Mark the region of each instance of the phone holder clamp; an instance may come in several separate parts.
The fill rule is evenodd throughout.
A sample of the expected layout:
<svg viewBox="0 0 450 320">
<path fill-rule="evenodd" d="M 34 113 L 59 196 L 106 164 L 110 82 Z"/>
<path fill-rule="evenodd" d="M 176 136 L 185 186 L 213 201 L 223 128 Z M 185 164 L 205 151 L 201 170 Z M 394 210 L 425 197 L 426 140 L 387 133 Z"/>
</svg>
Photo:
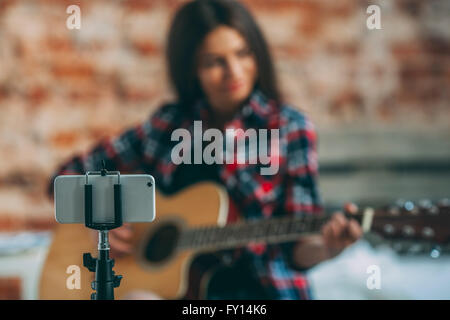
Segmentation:
<svg viewBox="0 0 450 320">
<path fill-rule="evenodd" d="M 105 167 L 105 162 L 102 160 L 102 167 L 101 171 L 90 172 L 86 172 L 85 195 L 85 227 L 99 231 L 98 250 L 98 258 L 93 258 L 90 253 L 83 253 L 83 266 L 87 268 L 91 272 L 95 272 L 95 279 L 91 284 L 92 289 L 97 292 L 92 293 L 91 300 L 114 300 L 114 288 L 118 288 L 123 277 L 120 275 L 116 275 L 112 269 L 114 265 L 114 259 L 109 259 L 109 254 L 110 250 L 108 238 L 108 231 L 119 227 L 123 225 L 122 214 L 122 203 L 120 177 L 120 172 L 116 171 L 108 172 Z M 118 183 L 114 185 L 114 221 L 111 223 L 95 223 L 93 217 L 92 186 L 89 182 L 89 175 L 100 175 L 103 177 L 110 175 L 118 175 Z"/>
</svg>

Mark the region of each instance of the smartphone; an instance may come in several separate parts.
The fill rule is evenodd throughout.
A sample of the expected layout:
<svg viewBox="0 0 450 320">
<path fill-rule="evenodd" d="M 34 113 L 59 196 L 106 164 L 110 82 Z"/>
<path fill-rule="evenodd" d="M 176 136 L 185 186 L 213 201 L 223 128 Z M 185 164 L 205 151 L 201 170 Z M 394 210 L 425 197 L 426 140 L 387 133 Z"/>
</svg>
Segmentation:
<svg viewBox="0 0 450 320">
<path fill-rule="evenodd" d="M 122 218 L 123 222 L 150 222 L 154 220 L 155 216 L 155 183 L 154 178 L 150 175 L 120 175 L 122 206 Z M 55 178 L 54 189 L 55 218 L 58 223 L 67 224 L 85 224 L 85 200 L 84 192 L 86 181 L 86 175 L 62 175 Z M 92 185 L 92 214 L 94 223 L 110 223 L 114 222 L 114 184 L 118 183 L 119 179 L 117 175 L 88 175 L 88 183 Z"/>
</svg>

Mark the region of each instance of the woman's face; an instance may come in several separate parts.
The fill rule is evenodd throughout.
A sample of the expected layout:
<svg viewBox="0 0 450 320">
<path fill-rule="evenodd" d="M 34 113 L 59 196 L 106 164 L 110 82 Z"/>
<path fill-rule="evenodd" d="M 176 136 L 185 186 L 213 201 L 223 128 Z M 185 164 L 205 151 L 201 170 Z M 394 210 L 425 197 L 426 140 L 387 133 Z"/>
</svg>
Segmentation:
<svg viewBox="0 0 450 320">
<path fill-rule="evenodd" d="M 207 35 L 199 50 L 198 55 L 197 74 L 202 88 L 211 106 L 217 115 L 232 115 L 248 97 L 252 92 L 257 76 L 257 65 L 254 55 L 251 51 L 246 42 L 239 32 L 232 28 L 225 26 L 220 26 Z"/>
</svg>

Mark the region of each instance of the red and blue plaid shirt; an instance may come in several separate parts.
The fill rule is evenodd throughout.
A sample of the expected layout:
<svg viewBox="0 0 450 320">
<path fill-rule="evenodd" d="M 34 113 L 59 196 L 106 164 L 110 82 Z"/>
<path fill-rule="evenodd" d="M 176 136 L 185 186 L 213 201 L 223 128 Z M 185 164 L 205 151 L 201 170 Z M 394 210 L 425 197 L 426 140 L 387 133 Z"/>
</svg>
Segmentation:
<svg viewBox="0 0 450 320">
<path fill-rule="evenodd" d="M 279 158 L 279 171 L 273 175 L 260 175 L 261 164 L 217 164 L 219 182 L 225 186 L 234 205 L 243 219 L 263 219 L 278 215 L 294 215 L 317 214 L 323 210 L 317 182 L 318 174 L 317 138 L 315 129 L 311 121 L 301 112 L 287 105 L 280 105 L 266 98 L 259 90 L 255 90 L 233 119 L 225 125 L 225 129 L 279 129 L 279 151 L 275 153 Z M 137 126 L 128 130 L 118 137 L 104 140 L 86 154 L 77 156 L 61 167 L 57 174 L 81 174 L 87 171 L 97 171 L 104 159 L 108 170 L 118 170 L 124 173 L 144 172 L 154 176 L 158 188 L 169 193 L 177 183 L 174 178 L 180 166 L 174 164 L 171 157 L 172 148 L 176 143 L 170 139 L 174 129 L 185 128 L 193 134 L 193 125 L 195 120 L 202 120 L 204 130 L 207 126 L 209 117 L 209 109 L 206 103 L 201 101 L 190 108 L 179 104 L 166 104 L 156 111 L 148 120 Z M 291 256 L 294 242 L 276 245 L 253 244 L 243 249 L 247 257 L 250 256 L 251 266 L 262 286 L 270 299 L 312 299 L 307 279 L 303 272 L 293 266 Z"/>
</svg>

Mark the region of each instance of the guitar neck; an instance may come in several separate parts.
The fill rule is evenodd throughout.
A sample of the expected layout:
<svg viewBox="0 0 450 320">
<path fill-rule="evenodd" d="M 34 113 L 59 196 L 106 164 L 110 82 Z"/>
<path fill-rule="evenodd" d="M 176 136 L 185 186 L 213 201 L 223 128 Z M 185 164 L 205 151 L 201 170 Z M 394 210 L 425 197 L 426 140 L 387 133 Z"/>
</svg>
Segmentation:
<svg viewBox="0 0 450 320">
<path fill-rule="evenodd" d="M 331 215 L 323 214 L 321 215 L 306 215 L 299 217 L 287 217 L 256 220 L 245 223 L 230 224 L 224 227 L 203 227 L 192 229 L 185 229 L 180 232 L 178 242 L 178 249 L 224 249 L 242 246 L 252 242 L 262 242 L 270 244 L 293 241 L 305 235 L 319 232 L 324 223 L 328 221 Z M 425 241 L 445 245 L 450 242 L 450 237 L 447 226 L 450 222 L 450 201 L 441 202 L 437 205 L 426 203 L 415 207 L 412 202 L 407 202 L 402 207 L 394 206 L 383 207 L 376 209 L 368 207 L 353 214 L 346 214 L 347 218 L 352 218 L 359 222 L 364 233 L 374 231 L 387 238 L 396 240 L 403 239 L 413 241 Z"/>
<path fill-rule="evenodd" d="M 238 223 L 229 225 L 222 227 L 204 227 L 184 230 L 180 235 L 178 245 L 180 249 L 224 249 L 242 246 L 251 242 L 262 242 L 270 244 L 293 241 L 304 235 L 319 232 L 321 227 L 329 218 L 329 216 L 310 216 L 306 215 L 302 217 L 275 218 L 263 220 L 257 220 L 244 223 Z M 361 215 L 351 216 L 358 219 Z"/>
</svg>

